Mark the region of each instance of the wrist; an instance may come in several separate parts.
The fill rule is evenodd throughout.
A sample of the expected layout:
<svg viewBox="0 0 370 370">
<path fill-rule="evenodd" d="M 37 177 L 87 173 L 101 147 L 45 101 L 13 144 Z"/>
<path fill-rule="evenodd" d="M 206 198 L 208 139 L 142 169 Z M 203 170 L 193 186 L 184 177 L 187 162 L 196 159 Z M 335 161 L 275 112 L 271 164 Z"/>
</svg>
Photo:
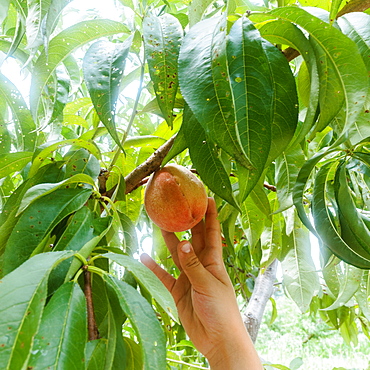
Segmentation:
<svg viewBox="0 0 370 370">
<path fill-rule="evenodd" d="M 263 368 L 257 353 L 254 348 L 254 344 L 246 331 L 239 333 L 234 333 L 233 338 L 229 339 L 225 338 L 218 346 L 215 346 L 214 350 L 206 356 L 210 364 L 211 370 L 262 370 Z"/>
</svg>

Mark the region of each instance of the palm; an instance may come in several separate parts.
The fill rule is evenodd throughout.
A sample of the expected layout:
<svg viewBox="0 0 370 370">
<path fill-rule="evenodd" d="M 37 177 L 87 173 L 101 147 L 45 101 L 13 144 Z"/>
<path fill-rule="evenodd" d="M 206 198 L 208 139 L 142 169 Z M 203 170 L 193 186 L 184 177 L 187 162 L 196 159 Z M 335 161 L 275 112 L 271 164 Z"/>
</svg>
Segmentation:
<svg viewBox="0 0 370 370">
<path fill-rule="evenodd" d="M 231 284 L 223 264 L 220 228 L 217 218 L 217 210 L 213 199 L 210 201 L 206 216 L 206 222 L 202 221 L 192 229 L 192 245 L 200 263 L 205 269 L 207 284 L 192 284 L 182 268 L 178 254 L 178 246 L 180 242 L 174 233 L 162 231 L 163 236 L 172 256 L 174 262 L 181 272 L 177 280 L 163 270 L 159 276 L 171 293 L 176 303 L 181 321 L 186 331 L 196 346 L 205 354 L 217 333 L 209 328 L 215 328 L 213 322 L 219 311 L 219 317 L 221 321 L 224 316 L 224 309 L 219 307 L 219 296 L 224 295 L 226 299 L 229 293 L 234 291 L 228 289 Z M 229 301 L 233 301 L 232 296 Z"/>
</svg>

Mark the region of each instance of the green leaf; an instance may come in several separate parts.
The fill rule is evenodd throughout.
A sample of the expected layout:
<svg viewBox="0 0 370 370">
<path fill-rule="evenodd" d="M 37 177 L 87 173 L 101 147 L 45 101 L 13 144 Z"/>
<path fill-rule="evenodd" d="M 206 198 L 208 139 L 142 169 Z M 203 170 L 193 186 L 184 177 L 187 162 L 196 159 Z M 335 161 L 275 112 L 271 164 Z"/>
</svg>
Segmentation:
<svg viewBox="0 0 370 370">
<path fill-rule="evenodd" d="M 353 266 L 346 265 L 345 266 L 344 275 L 340 283 L 339 293 L 336 299 L 330 306 L 323 309 L 327 311 L 336 309 L 346 304 L 354 295 L 357 291 L 359 289 L 363 274 L 363 270 L 357 268 Z"/>
<path fill-rule="evenodd" d="M 290 296 L 295 302 L 303 314 L 308 311 L 312 297 L 318 292 L 320 287 L 318 274 L 311 256 L 311 252 L 309 232 L 302 227 L 302 225 L 295 212 L 294 221 L 294 227 L 292 232 L 287 239 L 289 250 L 282 263 L 283 277 L 283 282 L 286 289 Z"/>
<path fill-rule="evenodd" d="M 290 362 L 289 366 L 290 370 L 296 370 L 300 368 L 304 363 L 301 357 L 297 357 L 295 358 Z M 341 1 L 343 0 L 339 0 Z"/>
<path fill-rule="evenodd" d="M 4 154 L 9 153 L 11 148 L 11 138 L 2 114 L 0 112 L 0 156 Z"/>
<path fill-rule="evenodd" d="M 267 267 L 272 263 L 274 259 L 278 258 L 281 252 L 282 246 L 282 237 L 284 230 L 284 222 L 282 214 L 274 211 L 278 209 L 279 203 L 277 199 L 276 193 L 272 192 L 268 196 L 271 204 L 273 213 L 270 219 L 266 219 L 264 228 L 261 235 L 261 246 L 262 250 L 261 267 Z"/>
<path fill-rule="evenodd" d="M 146 16 L 143 21 L 143 33 L 145 48 L 145 52 L 151 78 L 154 85 L 154 90 L 158 104 L 168 125 L 172 128 L 173 116 L 173 110 L 175 103 L 176 94 L 178 86 L 178 58 L 183 31 L 182 27 L 177 18 L 169 14 L 164 14 L 158 17 L 153 15 Z"/>
<path fill-rule="evenodd" d="M 17 138 L 17 150 L 22 151 L 33 151 L 36 143 L 37 133 L 35 132 L 36 126 L 28 109 L 27 105 L 19 91 L 12 82 L 0 73 L 0 97 L 4 99 L 10 107 L 15 125 L 15 130 Z"/>
<path fill-rule="evenodd" d="M 290 146 L 293 147 L 300 143 L 304 138 L 311 128 L 315 120 L 318 103 L 319 93 L 319 79 L 315 53 L 310 43 L 307 39 L 302 31 L 298 27 L 291 23 L 280 20 L 266 22 L 260 29 L 261 35 L 272 43 L 283 44 L 289 45 L 300 52 L 306 64 L 310 78 L 308 82 L 310 83 L 310 95 L 308 108 L 304 121 L 295 134 L 294 139 Z M 255 19 L 255 16 L 251 15 L 251 20 Z M 273 139 L 275 134 L 273 125 Z M 274 140 L 271 145 L 274 146 Z"/>
<path fill-rule="evenodd" d="M 93 294 L 94 304 L 99 332 L 100 337 L 106 338 L 106 347 L 104 351 L 103 348 L 99 349 L 99 350 L 104 357 L 99 359 L 95 355 L 95 362 L 102 361 L 102 366 L 96 370 L 105 369 L 112 369 L 124 367 L 125 350 L 122 335 L 122 325 L 126 317 L 121 308 L 115 292 L 104 280 L 97 276 L 93 281 Z M 121 357 L 120 365 L 115 367 L 114 361 Z"/>
<path fill-rule="evenodd" d="M 356 250 L 362 250 L 366 253 L 362 253 L 368 258 L 370 258 L 370 233 L 355 205 L 347 181 L 347 175 L 345 165 L 343 164 L 338 167 L 335 179 L 336 200 L 338 207 L 338 212 L 341 218 L 341 226 L 348 228 L 352 237 L 348 238 L 342 234 L 342 237 L 348 245 L 358 244 Z"/>
<path fill-rule="evenodd" d="M 310 86 L 311 88 L 310 79 L 310 75 L 307 66 L 307 65 L 304 60 L 299 67 L 299 71 L 297 77 L 297 87 L 299 94 L 300 100 L 303 106 L 308 107 L 310 103 Z"/>
<path fill-rule="evenodd" d="M 252 249 L 254 248 L 259 240 L 264 229 L 265 223 L 268 218 L 265 213 L 263 213 L 253 200 L 254 199 L 250 196 L 242 203 L 241 208 L 242 212 L 241 217 L 241 225 L 245 233 L 245 235 L 248 241 L 249 248 Z"/>
<path fill-rule="evenodd" d="M 165 311 L 173 318 L 178 322 L 177 310 L 176 306 L 171 295 L 168 291 L 151 270 L 147 269 L 144 265 L 130 257 L 129 256 L 112 253 L 107 253 L 102 255 L 102 256 L 110 259 L 120 265 L 124 267 L 133 274 L 138 281 L 147 289 L 152 296 Z"/>
<path fill-rule="evenodd" d="M 207 8 L 212 2 L 212 0 L 192 0 L 188 7 L 189 21 L 189 26 L 191 27 L 195 24 L 201 20 L 204 13 Z"/>
<path fill-rule="evenodd" d="M 207 137 L 205 132 L 188 106 L 186 105 L 184 111 L 182 128 L 192 161 L 202 180 L 213 192 L 232 205 L 236 208 L 239 208 L 234 197 L 229 176 L 224 167 L 219 157 L 215 144 Z"/>
<path fill-rule="evenodd" d="M 5 248 L 4 257 L 4 272 L 8 273 L 20 265 L 29 258 L 34 250 L 42 241 L 45 236 L 65 217 L 81 208 L 85 203 L 91 194 L 91 190 L 83 189 L 60 189 L 37 200 L 29 207 L 24 212 L 19 218 L 9 237 Z"/>
<path fill-rule="evenodd" d="M 99 149 L 96 144 L 92 141 L 87 141 L 80 139 L 70 139 L 68 140 L 60 141 L 48 146 L 47 142 L 45 147 L 34 157 L 33 162 L 28 175 L 30 177 L 34 176 L 39 169 L 45 159 L 53 152 L 65 146 L 70 146 L 68 145 L 84 148 L 87 150 L 97 158 L 100 159 L 101 157 Z"/>
<path fill-rule="evenodd" d="M 257 206 L 266 216 L 270 218 L 271 216 L 271 209 L 269 200 L 266 191 L 265 192 L 263 181 L 259 181 L 261 182 L 256 186 L 254 188 L 251 192 L 250 195 L 252 199 Z"/>
<path fill-rule="evenodd" d="M 172 145 L 170 150 L 165 157 L 162 162 L 162 166 L 166 165 L 169 161 L 185 150 L 187 149 L 187 144 L 184 131 L 183 125 L 181 125 L 181 127 L 175 138 L 173 145 Z"/>
<path fill-rule="evenodd" d="M 79 98 L 71 102 L 66 104 L 66 106 L 64 110 L 64 114 L 67 115 L 78 115 L 80 110 L 89 109 L 92 107 L 92 103 L 91 98 L 85 97 L 82 98 Z"/>
<path fill-rule="evenodd" d="M 50 301 L 45 308 L 37 335 L 35 336 L 28 367 L 33 368 L 78 369 L 85 370 L 84 355 L 85 346 L 87 338 L 86 303 L 84 295 L 78 284 L 70 282 L 61 286 L 53 295 Z"/>
<path fill-rule="evenodd" d="M 75 212 L 68 220 L 67 225 L 61 233 L 61 234 L 54 244 L 53 251 L 70 250 L 78 252 L 97 235 L 93 225 L 93 215 L 88 207 L 83 207 Z M 72 259 L 69 259 L 59 264 L 52 272 L 49 279 L 49 292 L 52 292 L 56 289 L 66 280 L 66 277 L 72 263 Z"/>
<path fill-rule="evenodd" d="M 362 280 L 359 288 L 355 294 L 356 301 L 357 301 L 362 312 L 368 321 L 370 321 L 370 308 L 368 300 L 370 284 L 369 277 L 369 273 L 368 271 L 364 271 Z"/>
<path fill-rule="evenodd" d="M 95 188 L 96 188 L 94 181 L 90 176 L 83 174 L 77 174 L 67 179 L 57 183 L 44 183 L 36 185 L 28 189 L 24 196 L 18 209 L 17 216 L 33 203 L 34 201 L 55 191 L 60 188 L 71 188 L 73 184 L 78 184 L 81 188 L 83 184 L 88 184 Z"/>
<path fill-rule="evenodd" d="M 104 275 L 105 280 L 114 290 L 119 300 L 122 309 L 129 318 L 139 340 L 141 346 L 143 361 L 143 370 L 156 370 L 166 368 L 166 350 L 164 334 L 154 312 L 148 302 L 133 288 L 129 285 L 109 275 Z"/>
<path fill-rule="evenodd" d="M 51 0 L 49 8 L 46 17 L 45 23 L 43 29 L 42 28 L 44 46 L 46 51 L 48 52 L 49 39 L 51 35 L 55 29 L 57 25 L 61 15 L 64 9 L 72 0 Z"/>
<path fill-rule="evenodd" d="M 30 49 L 34 49 L 39 47 L 43 43 L 41 32 L 42 26 L 42 22 L 47 12 L 50 5 L 50 0 L 27 0 L 28 10 L 28 14 L 26 20 L 26 26 L 27 48 Z"/>
<path fill-rule="evenodd" d="M 94 235 L 93 224 L 93 217 L 92 213 L 89 208 L 85 207 L 81 207 L 72 217 L 68 225 L 65 229 L 63 233 L 60 237 L 54 247 L 54 251 L 65 250 L 70 250 L 79 251 L 81 247 L 87 243 Z"/>
<path fill-rule="evenodd" d="M 269 13 L 283 20 L 293 22 L 307 31 L 312 39 L 318 62 L 320 81 L 324 86 L 320 90 L 320 119 L 318 125 L 322 128 L 332 120 L 338 112 L 341 107 L 337 102 L 344 101 L 345 117 L 345 126 L 342 133 L 345 134 L 348 127 L 350 127 L 354 124 L 359 113 L 359 107 L 362 107 L 368 92 L 368 74 L 361 56 L 359 55 L 357 46 L 353 41 L 339 31 L 337 28 L 330 26 L 318 18 L 310 14 L 301 8 L 289 7 L 285 8 L 277 8 Z M 356 64 L 355 70 L 351 67 Z"/>
<path fill-rule="evenodd" d="M 345 34 L 355 42 L 368 70 L 370 70 L 370 39 L 368 30 L 370 26 L 370 15 L 364 13 L 357 12 L 353 13 L 347 14 L 338 19 L 338 24 L 344 34 Z M 360 111 L 358 118 L 355 123 L 347 128 L 347 135 L 352 145 L 354 145 L 370 136 L 370 119 L 369 115 L 370 105 L 370 86 L 365 106 Z"/>
<path fill-rule="evenodd" d="M 265 51 L 273 84 L 273 112 L 271 132 L 271 145 L 269 155 L 267 161 L 267 166 L 271 162 L 287 148 L 293 138 L 298 122 L 298 98 L 295 80 L 287 60 L 279 50 L 273 45 L 263 39 L 262 44 Z"/>
<path fill-rule="evenodd" d="M 126 360 L 126 368 L 124 369 L 131 370 L 142 369 L 143 367 L 141 356 L 140 346 L 135 342 L 129 338 L 125 337 L 124 340 L 127 355 Z"/>
<path fill-rule="evenodd" d="M 227 51 L 230 80 L 234 101 L 235 116 L 237 125 L 238 136 L 246 156 L 252 165 L 248 178 L 246 194 L 252 189 L 259 179 L 265 166 L 270 151 L 271 141 L 271 125 L 274 106 L 273 101 L 273 88 L 271 72 L 267 55 L 274 59 L 276 58 L 271 49 L 275 47 L 262 39 L 259 33 L 248 18 L 242 17 L 231 27 L 227 44 Z"/>
<path fill-rule="evenodd" d="M 26 17 L 28 12 L 27 1 L 25 0 L 11 0 L 12 4 L 15 8 L 18 13 L 22 15 L 22 17 Z"/>
<path fill-rule="evenodd" d="M 325 51 L 320 44 L 315 40 L 311 40 L 311 44 L 315 51 L 316 57 L 318 61 L 318 68 L 320 83 L 319 100 L 320 114 L 314 130 L 318 132 L 322 131 L 331 121 L 339 116 L 342 108 L 344 106 L 345 102 L 344 94 L 342 88 L 342 84 L 340 80 L 337 76 L 333 62 L 327 55 Z"/>
<path fill-rule="evenodd" d="M 83 148 L 74 151 L 70 151 L 64 158 L 68 158 L 65 165 L 65 177 L 68 178 L 72 177 L 77 174 L 84 174 L 89 176 L 95 181 L 97 180 L 100 172 L 100 164 L 98 159 L 87 150 Z"/>
<path fill-rule="evenodd" d="M 316 230 L 322 240 L 337 257 L 350 264 L 360 268 L 369 269 L 370 267 L 370 259 L 363 256 L 346 243 L 339 234 L 333 222 L 331 213 L 326 200 L 326 194 L 328 194 L 328 176 L 331 170 L 334 170 L 338 164 L 337 162 L 329 162 L 321 167 L 321 168 L 316 176 L 313 195 L 312 212 Z"/>
<path fill-rule="evenodd" d="M 123 43 L 113 43 L 103 40 L 97 42 L 90 46 L 85 55 L 83 62 L 83 70 L 85 82 L 89 91 L 90 96 L 96 111 L 100 119 L 118 146 L 122 147 L 116 130 L 115 117 L 115 112 L 116 104 L 119 92 L 119 87 L 132 40 L 131 36 Z"/>
<path fill-rule="evenodd" d="M 370 64 L 369 56 L 370 54 L 369 46 L 370 47 L 369 29 L 370 19 L 370 15 L 365 13 L 356 12 L 343 15 L 337 21 L 340 28 L 342 32 L 355 42 L 366 66 L 369 70 Z"/>
<path fill-rule="evenodd" d="M 112 217 L 108 216 L 109 217 L 99 218 L 94 221 L 94 234 L 98 236 L 96 236 L 84 244 L 82 248 L 79 250 L 79 254 L 86 259 L 90 256 L 92 252 L 102 239 L 106 235 L 110 229 L 112 225 Z M 69 269 L 65 277 L 65 281 L 72 279 L 76 272 L 81 268 L 82 264 L 81 260 L 79 258 L 75 257 L 72 261 L 70 265 Z"/>
<path fill-rule="evenodd" d="M 137 236 L 135 228 L 135 225 L 127 215 L 120 212 L 118 212 L 119 217 L 121 224 L 121 225 L 123 232 L 123 244 L 124 250 L 127 254 L 131 256 L 138 251 L 139 245 Z"/>
<path fill-rule="evenodd" d="M 50 77 L 58 65 L 66 59 L 74 50 L 91 41 L 98 38 L 119 33 L 124 33 L 128 32 L 127 27 L 122 23 L 109 20 L 101 20 L 97 19 L 78 23 L 62 31 L 50 41 L 48 55 L 44 50 L 35 62 L 34 71 L 32 77 L 30 99 L 31 111 L 34 118 L 36 119 L 38 114 L 40 103 L 42 93 Z"/>
<path fill-rule="evenodd" d="M 0 5 L 0 24 L 1 26 L 3 22 L 6 18 L 8 13 L 9 8 L 10 0 L 3 0 Z"/>
<path fill-rule="evenodd" d="M 333 255 L 332 256 L 327 264 L 326 263 L 322 269 L 323 276 L 325 280 L 325 282 L 328 288 L 329 289 L 328 294 L 334 298 L 338 297 L 340 286 L 340 282 L 342 278 L 342 274 L 341 267 L 339 264 L 341 260 Z"/>
<path fill-rule="evenodd" d="M 65 106 L 69 99 L 70 87 L 70 80 L 66 74 L 59 71 L 57 71 L 54 78 L 49 80 L 52 85 L 52 90 L 47 92 L 52 101 L 50 112 L 50 122 L 57 120 L 63 120 L 63 110 Z M 45 121 L 45 119 L 42 120 Z"/>
<path fill-rule="evenodd" d="M 122 324 L 126 321 L 127 317 L 123 311 L 119 300 L 113 288 L 112 288 L 108 284 L 107 289 L 109 300 L 109 307 L 112 313 L 112 319 L 114 320 L 116 331 L 115 348 L 112 352 L 113 362 L 112 369 L 118 369 L 124 366 L 126 367 L 127 357 L 126 348 L 122 331 Z"/>
<path fill-rule="evenodd" d="M 60 252 L 56 253 L 46 253 L 35 256 L 26 262 L 17 269 L 3 278 L 0 285 L 0 295 L 2 298 L 0 301 L 0 361 L 1 365 L 4 370 L 21 369 L 25 366 L 31 350 L 33 339 L 39 326 L 43 309 L 45 303 L 47 290 L 47 278 L 52 268 L 60 261 L 71 256 L 71 252 Z"/>
<path fill-rule="evenodd" d="M 73 94 L 77 92 L 81 84 L 81 80 L 82 76 L 81 77 L 79 66 L 75 58 L 71 55 L 67 56 L 63 61 L 64 68 L 65 67 L 69 77 L 71 86 L 71 94 Z"/>
<path fill-rule="evenodd" d="M 222 240 L 224 247 L 226 241 L 227 254 L 235 256 L 235 249 L 234 245 L 235 237 L 235 230 L 238 216 L 239 212 L 231 207 L 230 205 L 226 204 L 221 208 L 220 216 L 220 220 L 224 239 Z M 249 251 L 247 247 L 248 253 L 247 258 L 243 258 L 243 263 L 246 262 L 250 265 L 250 260 Z"/>
<path fill-rule="evenodd" d="M 164 144 L 166 141 L 166 139 L 157 136 L 147 135 L 142 135 L 144 136 L 139 136 L 131 137 L 125 140 L 123 147 L 125 149 L 141 147 L 157 148 Z"/>
<path fill-rule="evenodd" d="M 0 169 L 0 179 L 5 177 L 21 170 L 31 161 L 34 153 L 32 152 L 17 152 L 13 153 L 8 153 L 0 155 L 1 168 Z"/>
<path fill-rule="evenodd" d="M 299 170 L 301 169 L 304 162 L 304 155 L 302 150 L 300 146 L 293 147 L 295 148 L 290 148 L 288 152 L 283 152 L 280 156 L 276 158 L 275 165 L 275 179 L 277 192 L 277 196 L 280 204 L 279 210 L 275 211 L 278 212 L 287 209 L 293 205 L 292 191 L 296 181 Z"/>
<path fill-rule="evenodd" d="M 358 331 L 357 324 L 354 319 L 350 320 L 348 317 L 339 328 L 339 329 L 342 336 L 348 346 L 350 346 L 352 341 L 355 347 L 356 346 L 358 345 Z"/>
<path fill-rule="evenodd" d="M 293 198 L 293 202 L 298 213 L 298 215 L 302 222 L 313 234 L 317 236 L 316 230 L 315 230 L 306 214 L 303 203 L 304 203 L 304 191 L 309 178 L 317 163 L 327 155 L 337 150 L 338 149 L 331 149 L 323 148 L 312 157 L 304 163 L 298 174 L 293 190 L 292 194 Z"/>
<path fill-rule="evenodd" d="M 63 125 L 78 125 L 88 130 L 90 128 L 88 123 L 83 117 L 72 114 L 64 114 L 63 117 Z"/>
<path fill-rule="evenodd" d="M 0 256 L 3 254 L 5 247 L 7 241 L 15 225 L 18 220 L 15 216 L 17 212 L 18 208 L 23 197 L 28 188 L 42 181 L 47 178 L 47 180 L 52 181 L 55 174 L 56 163 L 51 164 L 43 167 L 42 170 L 37 173 L 37 176 L 27 180 L 24 182 L 11 194 L 1 212 L 0 217 Z M 2 262 L 0 264 L 0 276 L 2 276 L 2 267 L 3 269 Z M 57 175 L 59 171 L 59 167 L 57 173 Z M 45 171 L 47 174 L 45 177 Z"/>
<path fill-rule="evenodd" d="M 335 20 L 340 7 L 343 1 L 344 0 L 333 0 L 331 1 L 330 14 L 330 23 L 333 23 Z"/>
<path fill-rule="evenodd" d="M 25 34 L 25 28 L 26 16 L 25 14 L 22 10 L 17 13 L 17 22 L 14 36 L 10 46 L 8 50 L 7 56 L 15 56 L 20 54 L 19 51 L 19 46 L 22 41 Z M 15 0 L 12 4 L 16 4 Z"/>
<path fill-rule="evenodd" d="M 269 299 L 272 305 L 272 309 L 271 318 L 268 324 L 270 327 L 273 324 L 276 319 L 278 315 L 275 298 L 271 297 Z"/>
<path fill-rule="evenodd" d="M 86 345 L 86 370 L 99 370 L 104 369 L 107 347 L 108 349 L 108 340 L 105 338 L 101 338 L 93 341 L 89 341 Z"/>
<path fill-rule="evenodd" d="M 187 33 L 181 46 L 179 61 L 179 81 L 182 94 L 197 119 L 209 137 L 242 165 L 252 169 L 252 165 L 245 155 L 238 136 L 233 105 L 232 93 L 229 81 L 226 50 L 226 30 L 225 17 L 211 18 L 198 23 Z"/>
</svg>

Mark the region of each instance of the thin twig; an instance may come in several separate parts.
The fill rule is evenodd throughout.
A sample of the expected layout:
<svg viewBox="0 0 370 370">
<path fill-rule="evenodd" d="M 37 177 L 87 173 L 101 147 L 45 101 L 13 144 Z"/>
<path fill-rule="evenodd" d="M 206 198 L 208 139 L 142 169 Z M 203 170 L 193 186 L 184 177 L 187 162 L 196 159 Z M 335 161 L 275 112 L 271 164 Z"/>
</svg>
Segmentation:
<svg viewBox="0 0 370 370">
<path fill-rule="evenodd" d="M 144 65 L 143 63 L 141 69 L 141 74 L 139 82 L 139 86 L 134 104 L 132 113 L 126 130 L 121 141 L 121 146 L 122 148 L 128 136 L 130 130 L 132 126 L 137 113 L 137 109 L 141 94 L 143 89 L 144 74 L 145 70 Z M 118 159 L 121 152 L 121 149 L 118 147 L 116 151 L 115 155 L 109 167 L 108 173 L 109 172 L 110 172 L 113 167 Z"/>
<path fill-rule="evenodd" d="M 93 302 L 92 294 L 91 281 L 91 275 L 90 271 L 87 270 L 87 265 L 84 269 L 84 292 L 86 300 L 87 308 L 88 330 L 88 338 L 91 342 L 91 340 L 99 339 L 99 334 L 95 318 Z"/>
</svg>

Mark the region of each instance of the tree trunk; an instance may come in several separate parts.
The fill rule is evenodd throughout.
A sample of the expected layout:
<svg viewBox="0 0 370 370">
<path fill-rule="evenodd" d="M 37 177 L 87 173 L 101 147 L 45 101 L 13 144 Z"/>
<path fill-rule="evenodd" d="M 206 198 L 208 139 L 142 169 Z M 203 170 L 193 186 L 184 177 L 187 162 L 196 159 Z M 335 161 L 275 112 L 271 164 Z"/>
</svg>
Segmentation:
<svg viewBox="0 0 370 370">
<path fill-rule="evenodd" d="M 243 320 L 253 342 L 255 342 L 257 337 L 260 326 L 265 308 L 267 303 L 273 292 L 273 288 L 276 277 L 277 265 L 277 260 L 274 260 L 267 268 L 263 274 L 260 273 L 256 279 L 254 289 L 250 300 L 243 314 Z"/>
</svg>

